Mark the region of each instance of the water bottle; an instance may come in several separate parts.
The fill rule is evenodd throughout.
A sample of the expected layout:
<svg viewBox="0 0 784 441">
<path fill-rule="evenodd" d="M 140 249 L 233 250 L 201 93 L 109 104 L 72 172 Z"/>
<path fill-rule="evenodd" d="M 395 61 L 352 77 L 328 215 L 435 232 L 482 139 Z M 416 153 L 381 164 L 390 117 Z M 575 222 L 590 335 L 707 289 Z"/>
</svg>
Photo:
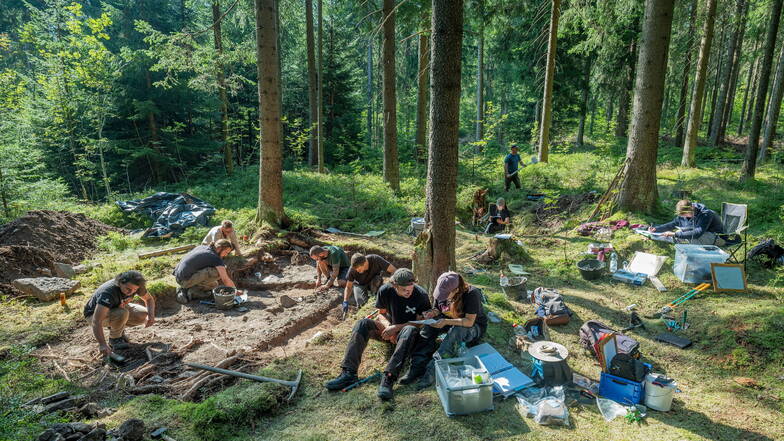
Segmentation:
<svg viewBox="0 0 784 441">
<path fill-rule="evenodd" d="M 616 253 L 612 251 L 610 262 L 610 266 L 609 268 L 611 273 L 615 273 L 617 271 L 618 267 L 618 257 Z"/>
</svg>

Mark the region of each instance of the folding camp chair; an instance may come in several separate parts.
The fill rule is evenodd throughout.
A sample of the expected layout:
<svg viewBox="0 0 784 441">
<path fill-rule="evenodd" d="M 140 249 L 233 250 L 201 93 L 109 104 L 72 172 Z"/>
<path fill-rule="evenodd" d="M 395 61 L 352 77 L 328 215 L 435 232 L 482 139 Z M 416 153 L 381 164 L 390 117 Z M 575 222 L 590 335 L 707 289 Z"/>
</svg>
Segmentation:
<svg viewBox="0 0 784 441">
<path fill-rule="evenodd" d="M 725 233 L 716 236 L 724 241 L 722 247 L 727 251 L 730 256 L 728 262 L 740 264 L 743 263 L 745 271 L 747 248 L 747 233 L 748 227 L 747 220 L 747 205 L 743 204 L 722 203 L 721 218 Z"/>
</svg>

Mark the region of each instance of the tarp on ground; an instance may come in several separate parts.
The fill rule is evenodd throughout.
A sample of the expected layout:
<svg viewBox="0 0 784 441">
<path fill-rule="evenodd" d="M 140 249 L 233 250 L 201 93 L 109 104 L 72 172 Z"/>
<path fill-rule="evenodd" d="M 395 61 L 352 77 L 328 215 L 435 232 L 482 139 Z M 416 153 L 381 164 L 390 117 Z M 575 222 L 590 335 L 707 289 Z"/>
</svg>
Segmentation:
<svg viewBox="0 0 784 441">
<path fill-rule="evenodd" d="M 215 208 L 211 205 L 200 199 L 185 193 L 174 193 L 160 192 L 145 198 L 127 201 L 115 201 L 122 211 L 129 213 L 134 212 L 145 214 L 153 220 L 153 225 L 144 232 L 143 237 L 170 237 L 179 235 L 189 226 L 208 226 L 209 219 L 215 212 Z"/>
</svg>

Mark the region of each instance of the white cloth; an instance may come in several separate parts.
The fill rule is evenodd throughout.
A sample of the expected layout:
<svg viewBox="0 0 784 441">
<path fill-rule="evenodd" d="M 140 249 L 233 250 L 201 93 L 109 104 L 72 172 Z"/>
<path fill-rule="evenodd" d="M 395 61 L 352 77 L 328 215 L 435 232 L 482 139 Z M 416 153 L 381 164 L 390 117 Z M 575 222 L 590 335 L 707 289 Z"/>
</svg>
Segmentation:
<svg viewBox="0 0 784 441">
<path fill-rule="evenodd" d="M 222 229 L 221 231 L 221 226 L 212 227 L 205 237 L 202 242 L 203 245 L 207 245 L 220 239 L 228 239 L 232 244 L 234 248 L 234 251 L 237 256 L 242 256 L 239 244 L 236 235 L 236 233 L 233 229 L 228 235 L 224 235 Z"/>
</svg>

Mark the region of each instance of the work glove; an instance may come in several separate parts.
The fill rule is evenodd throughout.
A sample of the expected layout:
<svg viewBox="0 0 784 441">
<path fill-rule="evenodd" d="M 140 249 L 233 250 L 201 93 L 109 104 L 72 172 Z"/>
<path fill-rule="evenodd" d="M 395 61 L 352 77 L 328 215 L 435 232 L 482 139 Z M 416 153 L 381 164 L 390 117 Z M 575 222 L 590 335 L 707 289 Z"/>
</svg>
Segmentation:
<svg viewBox="0 0 784 441">
<path fill-rule="evenodd" d="M 349 305 L 348 301 L 343 301 L 342 304 L 342 310 L 344 314 L 348 312 L 349 306 Z"/>
</svg>

